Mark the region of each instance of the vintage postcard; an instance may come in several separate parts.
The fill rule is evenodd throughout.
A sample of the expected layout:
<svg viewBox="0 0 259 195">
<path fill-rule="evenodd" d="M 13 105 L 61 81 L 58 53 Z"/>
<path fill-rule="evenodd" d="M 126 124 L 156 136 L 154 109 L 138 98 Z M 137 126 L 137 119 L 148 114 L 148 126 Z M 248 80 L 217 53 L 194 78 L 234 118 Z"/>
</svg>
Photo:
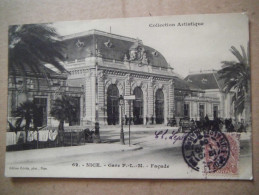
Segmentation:
<svg viewBox="0 0 259 195">
<path fill-rule="evenodd" d="M 40 24 L 13 25 L 9 27 L 8 96 L 8 111 L 6 141 L 6 157 L 5 176 L 10 177 L 58 177 L 91 178 L 208 179 L 252 179 L 252 147 L 249 42 L 249 21 L 246 14 L 216 14 L 109 19 L 102 20 L 59 22 Z"/>
</svg>

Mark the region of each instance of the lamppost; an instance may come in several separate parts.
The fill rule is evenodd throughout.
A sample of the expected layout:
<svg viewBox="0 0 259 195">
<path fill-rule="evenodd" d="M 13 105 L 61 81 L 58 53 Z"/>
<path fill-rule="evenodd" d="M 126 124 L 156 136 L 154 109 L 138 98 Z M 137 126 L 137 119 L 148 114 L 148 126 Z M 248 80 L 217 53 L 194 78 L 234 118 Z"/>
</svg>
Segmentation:
<svg viewBox="0 0 259 195">
<path fill-rule="evenodd" d="M 123 123 L 123 115 L 122 110 L 123 112 L 122 108 L 124 103 L 124 99 L 122 95 L 120 95 L 119 99 L 119 103 L 121 110 L 121 124 L 120 139 L 120 143 L 123 145 L 125 145 L 124 138 Z"/>
</svg>

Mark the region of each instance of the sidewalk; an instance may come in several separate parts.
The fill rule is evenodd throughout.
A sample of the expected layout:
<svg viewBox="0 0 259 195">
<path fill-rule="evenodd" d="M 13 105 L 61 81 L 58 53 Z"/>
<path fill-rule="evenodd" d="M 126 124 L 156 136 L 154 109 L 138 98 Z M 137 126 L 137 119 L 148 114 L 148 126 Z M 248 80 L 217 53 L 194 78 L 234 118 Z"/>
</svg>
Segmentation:
<svg viewBox="0 0 259 195">
<path fill-rule="evenodd" d="M 26 162 L 43 161 L 62 157 L 77 156 L 84 156 L 90 154 L 98 154 L 111 152 L 132 151 L 142 149 L 144 149 L 137 144 L 144 143 L 152 143 L 152 147 L 163 146 L 177 147 L 181 147 L 182 143 L 181 141 L 177 141 L 172 145 L 173 140 L 168 139 L 166 140 L 159 138 L 156 139 L 154 133 L 155 131 L 169 129 L 167 136 L 169 136 L 172 130 L 177 130 L 177 127 L 154 126 L 150 129 L 146 127 L 136 126 L 132 129 L 131 142 L 132 145 L 130 147 L 126 142 L 128 139 L 128 129 L 124 129 L 125 134 L 125 145 L 121 145 L 119 142 L 120 136 L 120 126 L 115 126 L 114 128 L 104 129 L 100 131 L 102 143 L 89 143 L 85 145 L 77 146 L 62 147 L 52 148 L 36 149 L 20 151 L 10 152 L 6 152 L 6 163 L 9 164 Z M 241 141 L 250 140 L 251 136 L 251 132 L 246 133 L 242 133 L 240 139 Z M 178 133 L 177 136 L 184 136 L 184 133 Z"/>
<path fill-rule="evenodd" d="M 158 133 L 160 130 L 164 130 L 168 129 L 169 132 L 176 131 L 177 131 L 179 127 L 170 127 L 163 125 L 154 125 L 150 126 L 140 125 L 134 125 L 130 127 L 131 136 L 131 140 L 143 139 L 147 139 L 149 137 L 155 138 L 155 134 L 156 130 Z M 120 135 L 121 127 L 118 125 L 114 126 L 112 126 L 100 128 L 100 136 L 103 143 L 115 143 L 120 141 Z M 123 126 L 124 132 L 125 141 L 128 140 L 129 132 L 129 127 L 127 126 Z"/>
<path fill-rule="evenodd" d="M 87 144 L 82 146 L 62 147 L 53 148 L 41 149 L 37 149 L 20 151 L 10 152 L 6 152 L 6 164 L 9 164 L 26 162 L 43 161 L 47 159 L 48 160 L 62 157 L 71 156 L 71 155 L 76 156 L 84 156 L 82 155 L 101 153 L 112 152 L 131 151 L 138 150 L 142 149 L 142 147 L 135 145 L 127 146 L 129 145 L 122 145 L 118 143 L 111 143 L 113 144 L 105 143 L 100 143 L 96 144 L 90 143 L 92 144 Z"/>
<path fill-rule="evenodd" d="M 130 129 L 132 132 L 137 131 L 144 131 L 142 130 L 151 131 L 160 130 L 169 129 L 173 129 L 175 130 L 179 128 L 180 127 L 175 127 L 167 126 L 162 124 L 160 125 L 132 125 L 131 124 Z M 100 126 L 100 132 L 110 131 L 111 130 L 120 130 L 121 128 L 121 126 L 119 125 L 110 125 L 108 126 Z M 126 131 L 130 130 L 129 129 L 129 125 L 123 125 L 123 129 Z"/>
</svg>

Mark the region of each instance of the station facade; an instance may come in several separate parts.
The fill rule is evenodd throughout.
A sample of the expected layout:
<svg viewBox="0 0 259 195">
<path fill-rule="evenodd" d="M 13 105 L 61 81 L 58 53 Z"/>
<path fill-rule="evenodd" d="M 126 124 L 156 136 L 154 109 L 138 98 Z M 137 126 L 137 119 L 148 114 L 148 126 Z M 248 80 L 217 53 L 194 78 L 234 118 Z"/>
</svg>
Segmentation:
<svg viewBox="0 0 259 195">
<path fill-rule="evenodd" d="M 133 124 L 167 124 L 169 118 L 172 118 L 174 113 L 174 79 L 176 75 L 161 53 L 150 47 L 144 45 L 141 40 L 112 34 L 96 30 L 92 30 L 84 33 L 66 36 L 62 38 L 67 46 L 65 53 L 67 60 L 64 67 L 69 71 L 68 85 L 75 86 L 83 86 L 85 94 L 84 102 L 82 106 L 83 111 L 82 120 L 82 125 L 97 121 L 101 124 L 110 125 L 115 125 L 120 123 L 120 117 L 127 119 L 130 115 L 129 111 L 131 110 L 131 115 Z M 124 97 L 129 95 L 135 95 L 135 100 L 131 102 L 125 101 L 125 104 L 120 109 L 119 100 L 120 95 Z"/>
<path fill-rule="evenodd" d="M 15 73 L 16 77 L 15 82 L 12 78 L 13 73 L 9 73 L 8 100 L 8 119 L 11 123 L 16 118 L 12 116 L 12 112 L 23 102 L 27 100 L 33 100 L 40 107 L 39 126 L 49 125 L 50 126 L 55 126 L 59 124 L 50 114 L 52 103 L 55 99 L 63 94 L 69 95 L 75 98 L 78 103 L 77 121 L 72 124 L 82 126 L 91 124 L 98 122 L 102 125 L 115 125 L 120 124 L 122 117 L 126 123 L 131 115 L 132 124 L 138 125 L 157 124 L 167 124 L 169 120 L 175 117 L 178 122 L 182 117 L 187 117 L 194 120 L 199 120 L 207 115 L 211 120 L 215 117 L 224 118 L 234 118 L 234 110 L 231 104 L 231 94 L 225 94 L 223 91 L 223 86 L 215 70 L 209 73 L 205 72 L 201 72 L 196 74 L 191 74 L 184 78 L 175 73 L 162 54 L 154 48 L 144 45 L 141 40 L 100 31 L 96 30 L 91 30 L 86 32 L 69 35 L 60 38 L 65 45 L 64 54 L 66 59 L 63 64 L 68 73 L 66 75 L 57 72 L 49 67 L 44 68 L 50 77 L 49 81 L 42 75 L 35 75 L 28 73 L 26 78 L 19 76 L 19 70 Z M 135 100 L 129 101 L 125 100 L 124 105 L 120 106 L 119 99 L 120 96 L 124 97 L 130 95 L 135 95 Z"/>
</svg>

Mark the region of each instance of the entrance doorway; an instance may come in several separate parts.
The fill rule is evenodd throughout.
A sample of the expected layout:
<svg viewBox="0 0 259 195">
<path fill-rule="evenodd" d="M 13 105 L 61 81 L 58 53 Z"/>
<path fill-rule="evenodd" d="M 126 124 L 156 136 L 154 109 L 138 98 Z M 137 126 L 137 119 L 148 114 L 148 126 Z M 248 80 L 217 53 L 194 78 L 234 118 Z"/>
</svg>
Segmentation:
<svg viewBox="0 0 259 195">
<path fill-rule="evenodd" d="M 73 117 L 73 119 L 70 125 L 73 126 L 80 125 L 80 97 L 73 97 L 73 100 L 75 108 L 76 113 L 75 114 Z"/>
<path fill-rule="evenodd" d="M 108 88 L 107 93 L 107 114 L 108 118 L 107 119 L 108 125 L 114 125 L 119 124 L 119 99 L 118 101 L 119 95 L 119 91 L 116 85 L 115 84 L 111 84 Z"/>
<path fill-rule="evenodd" d="M 189 103 L 184 103 L 184 117 L 190 117 L 190 114 Z"/>
<path fill-rule="evenodd" d="M 133 92 L 133 95 L 134 93 L 136 99 L 133 102 L 133 118 L 134 124 L 143 124 L 143 93 L 140 87 L 136 87 Z"/>
<path fill-rule="evenodd" d="M 219 106 L 215 105 L 213 107 L 213 115 L 214 119 L 217 118 L 218 118 L 218 107 Z"/>
<path fill-rule="evenodd" d="M 200 104 L 199 107 L 199 112 L 200 120 L 204 118 L 205 116 L 205 108 L 204 104 Z"/>
<path fill-rule="evenodd" d="M 156 98 L 155 101 L 155 110 L 156 120 L 156 124 L 162 124 L 164 121 L 164 94 L 162 90 L 163 89 L 159 89 L 156 91 L 155 98 Z"/>
</svg>

